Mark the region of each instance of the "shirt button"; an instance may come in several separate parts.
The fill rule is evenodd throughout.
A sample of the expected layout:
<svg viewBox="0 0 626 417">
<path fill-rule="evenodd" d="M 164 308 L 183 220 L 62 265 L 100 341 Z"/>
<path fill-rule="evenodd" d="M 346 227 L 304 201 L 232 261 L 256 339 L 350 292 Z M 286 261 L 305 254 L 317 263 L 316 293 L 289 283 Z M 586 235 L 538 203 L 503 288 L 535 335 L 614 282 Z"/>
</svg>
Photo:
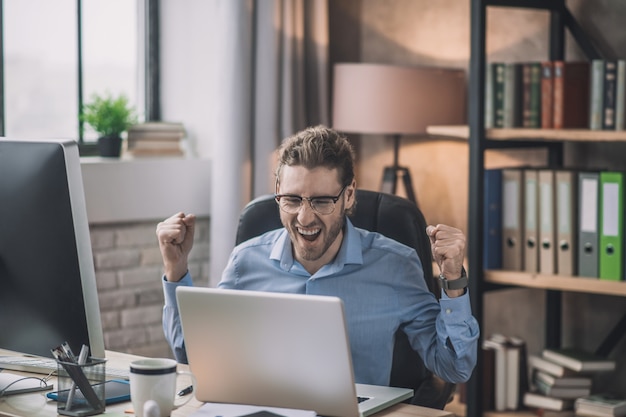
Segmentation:
<svg viewBox="0 0 626 417">
<path fill-rule="evenodd" d="M 446 314 L 449 314 L 453 311 L 449 308 L 448 308 L 445 310 Z"/>
</svg>

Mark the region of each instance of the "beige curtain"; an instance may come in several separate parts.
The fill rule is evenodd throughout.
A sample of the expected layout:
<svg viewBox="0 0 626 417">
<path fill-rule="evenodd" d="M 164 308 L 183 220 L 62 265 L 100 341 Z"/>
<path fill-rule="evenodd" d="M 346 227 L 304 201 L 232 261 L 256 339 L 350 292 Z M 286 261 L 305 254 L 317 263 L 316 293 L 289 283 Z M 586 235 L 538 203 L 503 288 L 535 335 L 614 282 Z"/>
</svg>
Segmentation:
<svg viewBox="0 0 626 417">
<path fill-rule="evenodd" d="M 219 0 L 219 15 L 206 24 L 218 25 L 218 55 L 214 58 L 219 59 L 217 107 L 218 136 L 213 146 L 213 161 L 211 217 L 210 284 L 214 286 L 218 282 L 233 247 L 239 212 L 248 201 L 257 196 L 273 192 L 274 151 L 283 138 L 307 126 L 329 123 L 328 58 L 328 0 Z"/>
</svg>

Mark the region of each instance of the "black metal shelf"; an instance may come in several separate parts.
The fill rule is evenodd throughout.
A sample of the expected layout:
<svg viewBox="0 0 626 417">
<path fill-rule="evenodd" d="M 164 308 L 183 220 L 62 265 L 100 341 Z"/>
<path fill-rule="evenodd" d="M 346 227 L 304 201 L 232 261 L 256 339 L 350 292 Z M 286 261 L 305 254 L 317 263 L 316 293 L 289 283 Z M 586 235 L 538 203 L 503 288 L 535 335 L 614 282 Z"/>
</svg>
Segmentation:
<svg viewBox="0 0 626 417">
<path fill-rule="evenodd" d="M 470 293 L 473 312 L 479 323 L 483 324 L 483 295 L 488 289 L 483 279 L 483 230 L 484 174 L 485 150 L 492 149 L 523 147 L 544 147 L 548 149 L 548 163 L 554 166 L 561 166 L 563 162 L 563 142 L 524 141 L 521 136 L 519 140 L 501 141 L 486 138 L 484 122 L 484 102 L 486 59 L 486 24 L 487 8 L 491 6 L 496 7 L 530 8 L 544 10 L 550 14 L 549 60 L 560 60 L 564 58 L 565 31 L 566 27 L 589 60 L 604 58 L 584 32 L 566 6 L 565 0 L 471 0 L 470 10 L 471 26 L 470 40 L 471 46 L 468 107 L 469 133 L 469 192 L 472 197 L 469 201 L 468 214 L 470 221 L 468 227 L 468 260 L 472 273 L 476 279 L 470 280 Z M 545 334 L 547 347 L 556 347 L 560 345 L 561 325 L 561 290 L 546 289 L 546 319 Z M 478 417 L 483 415 L 484 409 L 482 401 L 483 367 L 481 355 L 478 355 L 478 362 L 471 379 L 467 385 L 467 407 L 466 412 L 468 417 Z"/>
</svg>

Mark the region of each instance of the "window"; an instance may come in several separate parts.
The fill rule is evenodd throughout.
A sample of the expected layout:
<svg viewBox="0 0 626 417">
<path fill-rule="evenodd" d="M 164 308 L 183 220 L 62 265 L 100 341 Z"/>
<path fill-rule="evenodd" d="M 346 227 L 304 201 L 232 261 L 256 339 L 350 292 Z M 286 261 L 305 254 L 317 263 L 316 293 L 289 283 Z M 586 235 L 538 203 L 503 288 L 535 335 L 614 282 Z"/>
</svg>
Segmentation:
<svg viewBox="0 0 626 417">
<path fill-rule="evenodd" d="M 79 118 L 79 109 L 82 103 L 89 101 L 93 93 L 125 94 L 142 119 L 144 114 L 145 67 L 144 62 L 145 40 L 143 8 L 154 0 L 1 0 L 4 57 L 3 66 L 4 82 L 3 135 L 15 137 L 51 137 L 75 139 L 82 143 L 95 142 L 96 134 L 86 127 L 81 136 Z"/>
<path fill-rule="evenodd" d="M 5 135 L 13 137 L 47 137 L 78 138 L 77 65 L 77 43 L 76 4 L 75 0 L 60 0 L 52 2 L 45 0 L 3 0 L 4 41 Z"/>
</svg>

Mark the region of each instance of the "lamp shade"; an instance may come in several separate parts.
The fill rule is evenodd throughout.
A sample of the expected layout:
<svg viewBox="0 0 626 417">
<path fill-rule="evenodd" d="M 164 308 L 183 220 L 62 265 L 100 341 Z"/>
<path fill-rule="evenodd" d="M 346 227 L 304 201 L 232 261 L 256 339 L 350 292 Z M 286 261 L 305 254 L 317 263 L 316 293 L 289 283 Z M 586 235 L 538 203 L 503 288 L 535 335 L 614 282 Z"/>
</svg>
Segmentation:
<svg viewBox="0 0 626 417">
<path fill-rule="evenodd" d="M 406 67 L 378 64 L 356 63 L 343 63 L 334 65 L 333 112 L 333 127 L 340 131 L 365 134 L 425 134 L 427 125 L 464 124 L 466 119 L 466 95 L 465 74 L 463 70 L 422 67 Z"/>
</svg>

